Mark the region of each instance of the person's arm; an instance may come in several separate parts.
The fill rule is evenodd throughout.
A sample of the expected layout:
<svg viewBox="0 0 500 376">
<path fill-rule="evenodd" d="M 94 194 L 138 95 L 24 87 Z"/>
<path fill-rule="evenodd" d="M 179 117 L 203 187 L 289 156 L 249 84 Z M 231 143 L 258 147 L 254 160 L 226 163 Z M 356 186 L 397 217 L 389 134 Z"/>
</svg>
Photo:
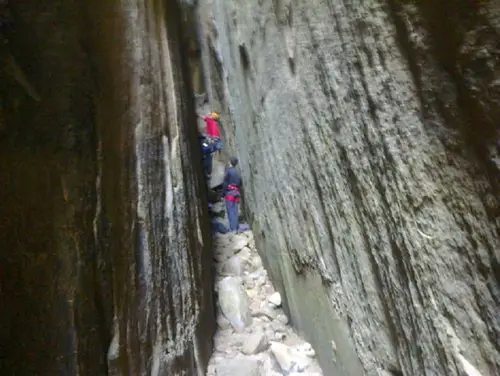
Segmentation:
<svg viewBox="0 0 500 376">
<path fill-rule="evenodd" d="M 222 191 L 223 193 L 224 194 L 225 194 L 227 189 L 228 183 L 228 170 L 226 167 L 226 170 L 224 174 Z"/>
<path fill-rule="evenodd" d="M 240 192 L 240 196 L 242 196 L 242 188 L 243 190 L 242 184 L 242 180 L 241 175 L 242 174 L 238 173 L 238 184 L 237 184 L 239 192 Z"/>
<path fill-rule="evenodd" d="M 242 180 L 240 180 L 240 189 L 239 191 L 240 195 L 241 205 L 240 203 L 243 212 L 247 212 L 246 201 L 245 199 L 244 188 L 242 185 Z"/>
</svg>

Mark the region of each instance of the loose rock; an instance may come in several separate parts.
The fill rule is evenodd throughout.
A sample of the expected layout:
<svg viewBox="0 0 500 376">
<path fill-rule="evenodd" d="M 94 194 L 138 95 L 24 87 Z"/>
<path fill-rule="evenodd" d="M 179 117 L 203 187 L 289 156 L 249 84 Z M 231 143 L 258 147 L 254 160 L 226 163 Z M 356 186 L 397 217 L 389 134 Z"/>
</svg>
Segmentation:
<svg viewBox="0 0 500 376">
<path fill-rule="evenodd" d="M 252 255 L 250 248 L 246 247 L 244 247 L 238 252 L 238 256 L 244 261 L 247 262 L 251 259 Z"/>
<path fill-rule="evenodd" d="M 260 330 L 254 333 L 246 339 L 243 345 L 242 350 L 243 353 L 249 355 L 253 355 L 265 350 L 268 345 L 268 341 L 267 334 Z"/>
<path fill-rule="evenodd" d="M 218 315 L 217 319 L 217 323 L 220 328 L 223 329 L 227 329 L 231 327 L 231 323 L 222 315 Z"/>
<path fill-rule="evenodd" d="M 232 240 L 232 247 L 231 247 L 234 252 L 237 252 L 241 250 L 247 246 L 248 244 L 248 240 L 246 237 L 239 235 L 234 235 L 233 239 Z"/>
<path fill-rule="evenodd" d="M 251 261 L 251 265 L 255 271 L 256 270 L 262 268 L 262 261 L 260 257 L 253 257 Z"/>
<path fill-rule="evenodd" d="M 301 372 L 305 370 L 308 366 L 310 362 L 308 358 L 295 349 L 278 342 L 271 342 L 271 351 L 279 364 L 281 368 L 284 372 L 289 372 L 296 371 Z"/>
<path fill-rule="evenodd" d="M 279 365 L 281 369 L 285 372 L 291 372 L 295 365 L 293 354 L 291 352 L 289 347 L 281 343 L 277 342 L 271 342 L 270 347 L 271 351 Z"/>
<path fill-rule="evenodd" d="M 281 296 L 279 292 L 275 292 L 275 293 L 271 295 L 268 299 L 268 300 L 272 305 L 276 307 L 280 307 L 282 303 L 281 298 Z"/>
<path fill-rule="evenodd" d="M 232 359 L 229 359 L 224 362 L 219 363 L 216 368 L 216 375 L 219 376 L 260 376 L 260 363 L 257 359 L 249 358 L 237 357 Z"/>
<path fill-rule="evenodd" d="M 243 273 L 243 265 L 242 261 L 238 255 L 231 256 L 227 261 L 226 260 L 222 269 L 222 274 L 224 275 L 228 275 L 241 276 Z"/>
<path fill-rule="evenodd" d="M 265 308 L 264 309 L 260 309 L 255 311 L 252 311 L 252 316 L 258 317 L 262 317 L 262 316 L 266 317 L 270 320 L 274 320 L 276 318 L 277 314 L 269 309 Z"/>
<path fill-rule="evenodd" d="M 234 277 L 227 277 L 220 281 L 218 286 L 219 300 L 219 304 L 223 314 L 229 321 L 235 329 L 242 329 L 251 323 L 251 318 L 249 310 L 249 305 L 248 298 L 238 279 Z"/>
<path fill-rule="evenodd" d="M 280 323 L 284 325 L 288 324 L 288 317 L 284 314 L 280 314 L 276 316 L 276 320 Z"/>
<path fill-rule="evenodd" d="M 308 343 L 306 342 L 298 346 L 298 350 L 310 357 L 313 358 L 315 357 L 315 352 L 311 345 Z"/>
<path fill-rule="evenodd" d="M 288 318 L 281 308 L 282 303 L 280 294 L 275 291 L 271 284 L 257 252 L 247 240 L 254 237 L 244 234 L 217 237 L 215 254 L 218 262 L 215 269 L 219 274 L 216 278 L 218 282 L 215 288 L 218 293 L 220 311 L 217 318 L 218 329 L 214 339 L 215 352 L 210 361 L 206 376 L 281 376 L 282 372 L 277 372 L 278 363 L 282 371 L 288 375 L 323 376 L 314 357 L 315 353 L 310 344 L 300 339 L 288 325 Z M 271 349 L 270 343 L 274 344 Z"/>
<path fill-rule="evenodd" d="M 282 341 L 286 338 L 286 334 L 282 332 L 277 331 L 274 336 L 276 342 L 277 341 Z"/>
</svg>

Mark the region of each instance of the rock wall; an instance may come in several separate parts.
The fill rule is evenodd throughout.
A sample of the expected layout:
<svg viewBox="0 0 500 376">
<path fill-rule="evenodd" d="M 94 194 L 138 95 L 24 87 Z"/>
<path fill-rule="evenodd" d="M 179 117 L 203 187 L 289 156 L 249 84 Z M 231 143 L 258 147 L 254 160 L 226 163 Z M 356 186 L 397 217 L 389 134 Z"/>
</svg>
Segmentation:
<svg viewBox="0 0 500 376">
<path fill-rule="evenodd" d="M 384 1 L 261 0 L 257 3 L 240 0 L 204 0 L 198 9 L 204 34 L 202 52 L 208 93 L 213 106 L 221 110 L 227 144 L 239 157 L 244 180 L 247 211 L 251 219 L 258 246 L 294 324 L 314 346 L 326 375 L 462 375 L 474 367 L 484 375 L 500 375 L 500 275 L 499 160 L 500 88 L 499 1 L 478 2 Z"/>
<path fill-rule="evenodd" d="M 176 1 L 103 1 L 27 0 L 0 4 L 2 8 L 1 32 L 0 123 L 0 242 L 1 339 L 2 345 L 1 375 L 204 375 L 211 349 L 213 327 L 212 280 L 209 230 L 202 190 L 201 167 L 195 161 L 200 159 L 187 63 L 183 48 L 183 31 L 181 11 Z"/>
</svg>

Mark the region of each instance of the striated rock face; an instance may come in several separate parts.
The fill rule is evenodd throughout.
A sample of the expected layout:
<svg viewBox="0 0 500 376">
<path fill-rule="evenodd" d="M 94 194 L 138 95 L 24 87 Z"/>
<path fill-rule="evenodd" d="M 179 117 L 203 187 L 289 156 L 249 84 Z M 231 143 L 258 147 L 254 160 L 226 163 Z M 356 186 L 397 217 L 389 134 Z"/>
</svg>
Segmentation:
<svg viewBox="0 0 500 376">
<path fill-rule="evenodd" d="M 208 222 L 204 215 L 206 203 L 201 201 L 201 168 L 192 162 L 200 159 L 196 136 L 196 126 L 182 40 L 180 9 L 175 1 L 28 1 L 10 2 L 8 25 L 2 21 L 0 95 L 0 243 L 3 249 L 0 255 L 1 327 L 2 355 L 0 375 L 203 375 L 210 355 L 213 329 L 212 280 Z"/>
<path fill-rule="evenodd" d="M 260 249 L 294 325 L 304 332 L 315 348 L 326 375 L 458 375 L 471 365 L 484 375 L 500 374 L 500 231 L 499 204 L 500 44 L 500 1 L 474 2 L 390 1 L 261 0 L 257 3 L 240 0 L 202 0 L 199 10 L 205 37 L 202 51 L 210 100 L 221 112 L 227 144 L 239 157 L 245 185 L 246 207 Z"/>
</svg>

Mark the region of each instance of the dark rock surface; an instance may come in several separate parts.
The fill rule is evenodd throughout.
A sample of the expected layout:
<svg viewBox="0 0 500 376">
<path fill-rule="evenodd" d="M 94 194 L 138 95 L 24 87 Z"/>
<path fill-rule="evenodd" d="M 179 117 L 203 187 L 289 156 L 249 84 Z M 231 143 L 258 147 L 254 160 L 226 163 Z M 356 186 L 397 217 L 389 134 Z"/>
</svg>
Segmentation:
<svg viewBox="0 0 500 376">
<path fill-rule="evenodd" d="M 201 183 L 200 153 L 196 141 L 196 125 L 186 60 L 183 49 L 180 11 L 175 1 L 103 1 L 28 0 L 9 2 L 8 27 L 1 27 L 0 112 L 0 254 L 0 334 L 1 346 L 0 375 L 203 375 L 211 352 L 211 337 L 214 327 L 209 229 Z"/>
<path fill-rule="evenodd" d="M 246 197 L 246 213 L 250 216 L 259 250 L 282 297 L 293 324 L 307 335 L 317 352 L 326 375 L 462 375 L 465 362 L 469 362 L 484 375 L 500 374 L 500 256 L 499 163 L 500 85 L 500 1 L 390 1 L 262 0 L 256 3 L 240 0 L 203 0 L 198 10 L 206 37 L 201 48 L 209 98 L 213 107 L 220 109 L 226 146 L 239 157 Z"/>
</svg>

